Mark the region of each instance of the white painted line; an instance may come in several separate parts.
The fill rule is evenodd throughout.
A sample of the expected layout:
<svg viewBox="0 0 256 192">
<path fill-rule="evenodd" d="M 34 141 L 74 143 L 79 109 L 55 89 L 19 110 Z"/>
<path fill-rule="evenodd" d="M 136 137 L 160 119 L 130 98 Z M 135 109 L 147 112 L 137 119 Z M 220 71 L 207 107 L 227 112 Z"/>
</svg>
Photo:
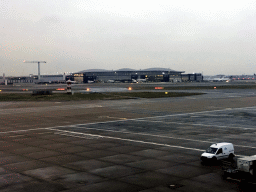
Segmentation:
<svg viewBox="0 0 256 192">
<path fill-rule="evenodd" d="M 206 141 L 191 139 L 183 138 L 173 137 L 160 135 L 145 133 L 138 133 L 126 131 L 119 131 L 107 129 L 102 130 L 104 129 L 92 128 L 86 128 L 78 127 L 76 128 L 83 129 L 93 130 L 102 131 L 109 132 L 120 133 L 129 134 L 138 135 L 149 136 L 161 138 L 175 139 L 180 140 L 193 141 L 198 142 L 213 143 L 215 142 L 212 141 Z M 54 129 L 52 130 L 56 130 L 60 131 L 59 129 Z"/>
<path fill-rule="evenodd" d="M 52 130 L 57 131 L 64 133 L 62 132 L 72 134 L 82 135 L 86 135 L 85 134 L 85 133 L 71 131 L 61 130 L 57 129 L 57 130 L 56 129 L 52 129 Z M 86 134 L 87 135 L 92 136 L 96 136 L 93 134 Z M 102 136 L 98 136 L 96 137 L 100 137 Z M 58 132 L 54 132 L 56 133 Z"/>
<path fill-rule="evenodd" d="M 221 117 L 219 116 L 224 117 L 228 117 L 226 116 L 231 117 L 229 116 L 233 117 L 231 115 L 223 114 L 216 114 L 218 115 L 211 114 L 207 114 L 207 117 Z M 199 116 L 197 117 L 201 117 L 203 116 Z"/>
<path fill-rule="evenodd" d="M 14 133 L 24 132 L 33 131 L 40 130 L 49 129 L 47 128 L 37 128 L 33 129 L 21 130 L 10 131 L 2 132 L 0 132 L 0 134 Z"/>
<path fill-rule="evenodd" d="M 39 111 L 49 111 L 68 110 L 82 108 L 82 109 L 91 108 L 99 108 L 103 107 L 101 105 L 93 104 L 81 104 L 79 105 L 63 105 L 48 107 L 36 107 L 24 108 L 6 109 L 0 109 L 0 114 L 5 114 L 22 113 L 31 113 Z"/>
<path fill-rule="evenodd" d="M 8 136 L 14 138 L 15 137 L 19 137 L 24 136 L 26 135 L 17 135 L 13 136 Z"/>
<path fill-rule="evenodd" d="M 92 137 L 104 138 L 116 140 L 126 141 L 138 143 L 148 144 L 160 146 L 166 147 L 170 147 L 183 149 L 199 151 L 205 151 L 205 150 L 194 148 L 185 147 L 174 145 L 163 144 L 161 143 L 149 142 L 138 140 L 127 139 L 123 138 L 107 136 L 91 134 L 83 133 L 78 133 L 81 135 Z M 73 136 L 71 135 L 75 132 L 67 131 L 63 131 L 65 133 L 70 133 L 68 132 L 73 133 L 68 135 L 69 136 Z M 56 131 L 63 132 L 61 131 L 63 130 L 58 130 Z"/>
<path fill-rule="evenodd" d="M 45 134 L 54 133 L 52 132 L 44 132 L 40 133 L 36 133 L 39 134 Z"/>
<path fill-rule="evenodd" d="M 109 132 L 120 133 L 128 134 L 139 135 L 155 137 L 162 138 L 172 139 L 181 140 L 196 142 L 207 143 L 212 144 L 217 142 L 215 141 L 207 141 L 192 139 L 183 138 L 167 136 L 153 134 L 145 133 L 137 133 L 126 131 L 119 131 L 107 129 L 102 130 L 104 129 L 92 128 L 88 128 L 78 127 L 76 128 L 83 129 L 93 130 Z M 62 130 L 58 129 L 53 128 L 55 129 L 50 129 L 56 131 L 71 133 L 74 134 L 79 134 L 83 135 L 84 134 L 91 135 L 91 136 L 95 134 L 84 133 L 71 131 Z M 233 145 L 235 146 L 245 148 L 256 149 L 256 147 L 247 146 L 241 145 Z"/>
<path fill-rule="evenodd" d="M 198 126 L 211 127 L 223 128 L 236 129 L 252 130 L 256 130 L 256 128 L 251 128 L 237 127 L 233 127 L 223 126 L 208 124 L 202 124 L 186 123 L 182 123 L 167 121 L 169 122 L 157 121 L 141 120 L 137 120 L 140 121 L 153 122 L 157 122 L 157 123 L 159 122 L 167 124 L 171 124 L 186 125 L 194 125 Z"/>
<path fill-rule="evenodd" d="M 103 137 L 95 136 L 90 134 L 90 135 L 77 134 L 75 133 L 62 132 L 58 131 L 60 132 L 55 132 L 54 134 L 62 135 L 65 136 L 74 137 L 81 138 L 90 139 L 94 139 L 97 138 L 95 139 L 101 138 Z"/>
<path fill-rule="evenodd" d="M 239 110 L 243 109 L 245 110 L 252 109 L 256 109 L 256 106 L 252 106 L 254 107 L 235 108 L 228 108 L 219 110 L 205 111 L 196 112 L 186 113 L 173 114 L 169 115 L 159 116 L 146 117 L 130 119 L 118 120 L 112 121 L 98 122 L 83 124 L 77 124 L 80 125 L 90 125 L 101 124 L 105 124 L 115 122 L 121 122 L 130 121 L 145 120 L 159 118 L 171 117 L 180 116 L 193 115 L 197 114 L 201 114 L 217 112 L 222 112 L 226 111 Z"/>
<path fill-rule="evenodd" d="M 114 119 L 127 120 L 127 118 L 114 117 L 106 116 L 100 116 L 97 118 L 103 118 Z"/>
<path fill-rule="evenodd" d="M 93 125 L 100 124 L 105 124 L 119 122 L 133 121 L 144 120 L 152 119 L 157 118 L 173 117 L 178 116 L 182 116 L 200 114 L 210 113 L 217 112 L 236 110 L 241 110 L 241 109 L 245 110 L 254 109 L 256 110 L 256 106 L 251 107 L 235 108 L 228 108 L 219 110 L 205 111 L 196 112 L 188 113 L 183 113 L 175 114 L 160 116 L 145 117 L 141 118 L 125 119 L 109 121 L 100 122 L 88 123 L 83 124 L 67 125 L 63 126 L 49 127 L 50 128 L 66 127 L 77 126 Z M 207 124 L 206 126 L 208 126 Z M 42 129 L 44 129 L 43 127 Z"/>
</svg>

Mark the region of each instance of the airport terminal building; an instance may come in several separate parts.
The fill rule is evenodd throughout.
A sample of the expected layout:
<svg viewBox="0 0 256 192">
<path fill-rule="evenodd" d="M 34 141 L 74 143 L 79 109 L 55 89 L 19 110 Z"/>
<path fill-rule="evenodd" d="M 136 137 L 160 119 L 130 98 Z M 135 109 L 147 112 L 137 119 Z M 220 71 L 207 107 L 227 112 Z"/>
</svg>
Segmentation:
<svg viewBox="0 0 256 192">
<path fill-rule="evenodd" d="M 203 79 L 201 74 L 182 75 L 183 71 L 177 71 L 169 69 L 163 68 L 152 68 L 141 70 L 137 70 L 124 68 L 119 70 L 114 71 L 106 70 L 86 70 L 71 74 L 71 75 L 66 77 L 73 81 L 75 81 L 79 83 L 98 82 L 153 82 L 181 82 L 185 80 L 188 81 L 202 81 Z"/>
</svg>

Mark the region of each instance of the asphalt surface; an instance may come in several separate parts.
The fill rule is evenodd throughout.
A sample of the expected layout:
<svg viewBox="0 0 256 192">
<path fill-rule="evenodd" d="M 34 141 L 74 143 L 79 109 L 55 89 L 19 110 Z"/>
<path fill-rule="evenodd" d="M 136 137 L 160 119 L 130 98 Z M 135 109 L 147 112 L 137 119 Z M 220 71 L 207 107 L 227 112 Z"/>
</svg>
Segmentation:
<svg viewBox="0 0 256 192">
<path fill-rule="evenodd" d="M 255 184 L 244 184 L 237 181 L 222 179 L 222 164 L 212 165 L 202 165 L 200 161 L 200 155 L 210 144 L 218 142 L 233 142 L 236 156 L 255 155 L 256 151 L 255 137 L 256 129 L 256 89 L 227 89 L 221 90 L 215 89 L 213 90 L 196 90 L 207 94 L 195 96 L 178 98 L 144 99 L 108 101 L 54 102 L 0 102 L 0 119 L 1 123 L 0 130 L 1 143 L 0 150 L 0 191 L 61 191 L 65 192 L 74 191 L 141 191 L 145 192 L 186 191 L 255 191 Z"/>
</svg>

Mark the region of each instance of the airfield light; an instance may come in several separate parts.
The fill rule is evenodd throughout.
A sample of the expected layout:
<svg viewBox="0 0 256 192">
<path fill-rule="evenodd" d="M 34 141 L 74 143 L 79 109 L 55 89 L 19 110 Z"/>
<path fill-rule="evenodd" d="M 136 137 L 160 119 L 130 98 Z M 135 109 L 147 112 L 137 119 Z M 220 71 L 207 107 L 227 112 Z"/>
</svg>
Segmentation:
<svg viewBox="0 0 256 192">
<path fill-rule="evenodd" d="M 168 94 L 168 92 L 165 92 L 165 94 Z"/>
<path fill-rule="evenodd" d="M 64 91 L 66 89 L 64 88 L 57 88 L 56 90 L 60 91 Z"/>
<path fill-rule="evenodd" d="M 89 87 L 88 89 L 87 87 L 86 91 L 90 91 Z"/>
<path fill-rule="evenodd" d="M 216 87 L 213 88 L 216 89 Z"/>
<path fill-rule="evenodd" d="M 129 87 L 128 90 L 132 90 L 132 87 Z"/>
</svg>

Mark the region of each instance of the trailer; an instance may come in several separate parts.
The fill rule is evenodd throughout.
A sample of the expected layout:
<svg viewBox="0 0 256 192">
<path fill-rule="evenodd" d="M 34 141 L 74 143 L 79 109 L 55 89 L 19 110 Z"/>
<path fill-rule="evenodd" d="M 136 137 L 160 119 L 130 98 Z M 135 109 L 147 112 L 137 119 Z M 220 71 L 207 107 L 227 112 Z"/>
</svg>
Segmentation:
<svg viewBox="0 0 256 192">
<path fill-rule="evenodd" d="M 256 185 L 256 155 L 252 156 L 248 156 L 235 159 L 233 164 L 231 166 L 227 167 L 223 167 L 223 179 L 226 179 L 235 180 L 239 182 L 244 182 L 254 184 Z"/>
</svg>

